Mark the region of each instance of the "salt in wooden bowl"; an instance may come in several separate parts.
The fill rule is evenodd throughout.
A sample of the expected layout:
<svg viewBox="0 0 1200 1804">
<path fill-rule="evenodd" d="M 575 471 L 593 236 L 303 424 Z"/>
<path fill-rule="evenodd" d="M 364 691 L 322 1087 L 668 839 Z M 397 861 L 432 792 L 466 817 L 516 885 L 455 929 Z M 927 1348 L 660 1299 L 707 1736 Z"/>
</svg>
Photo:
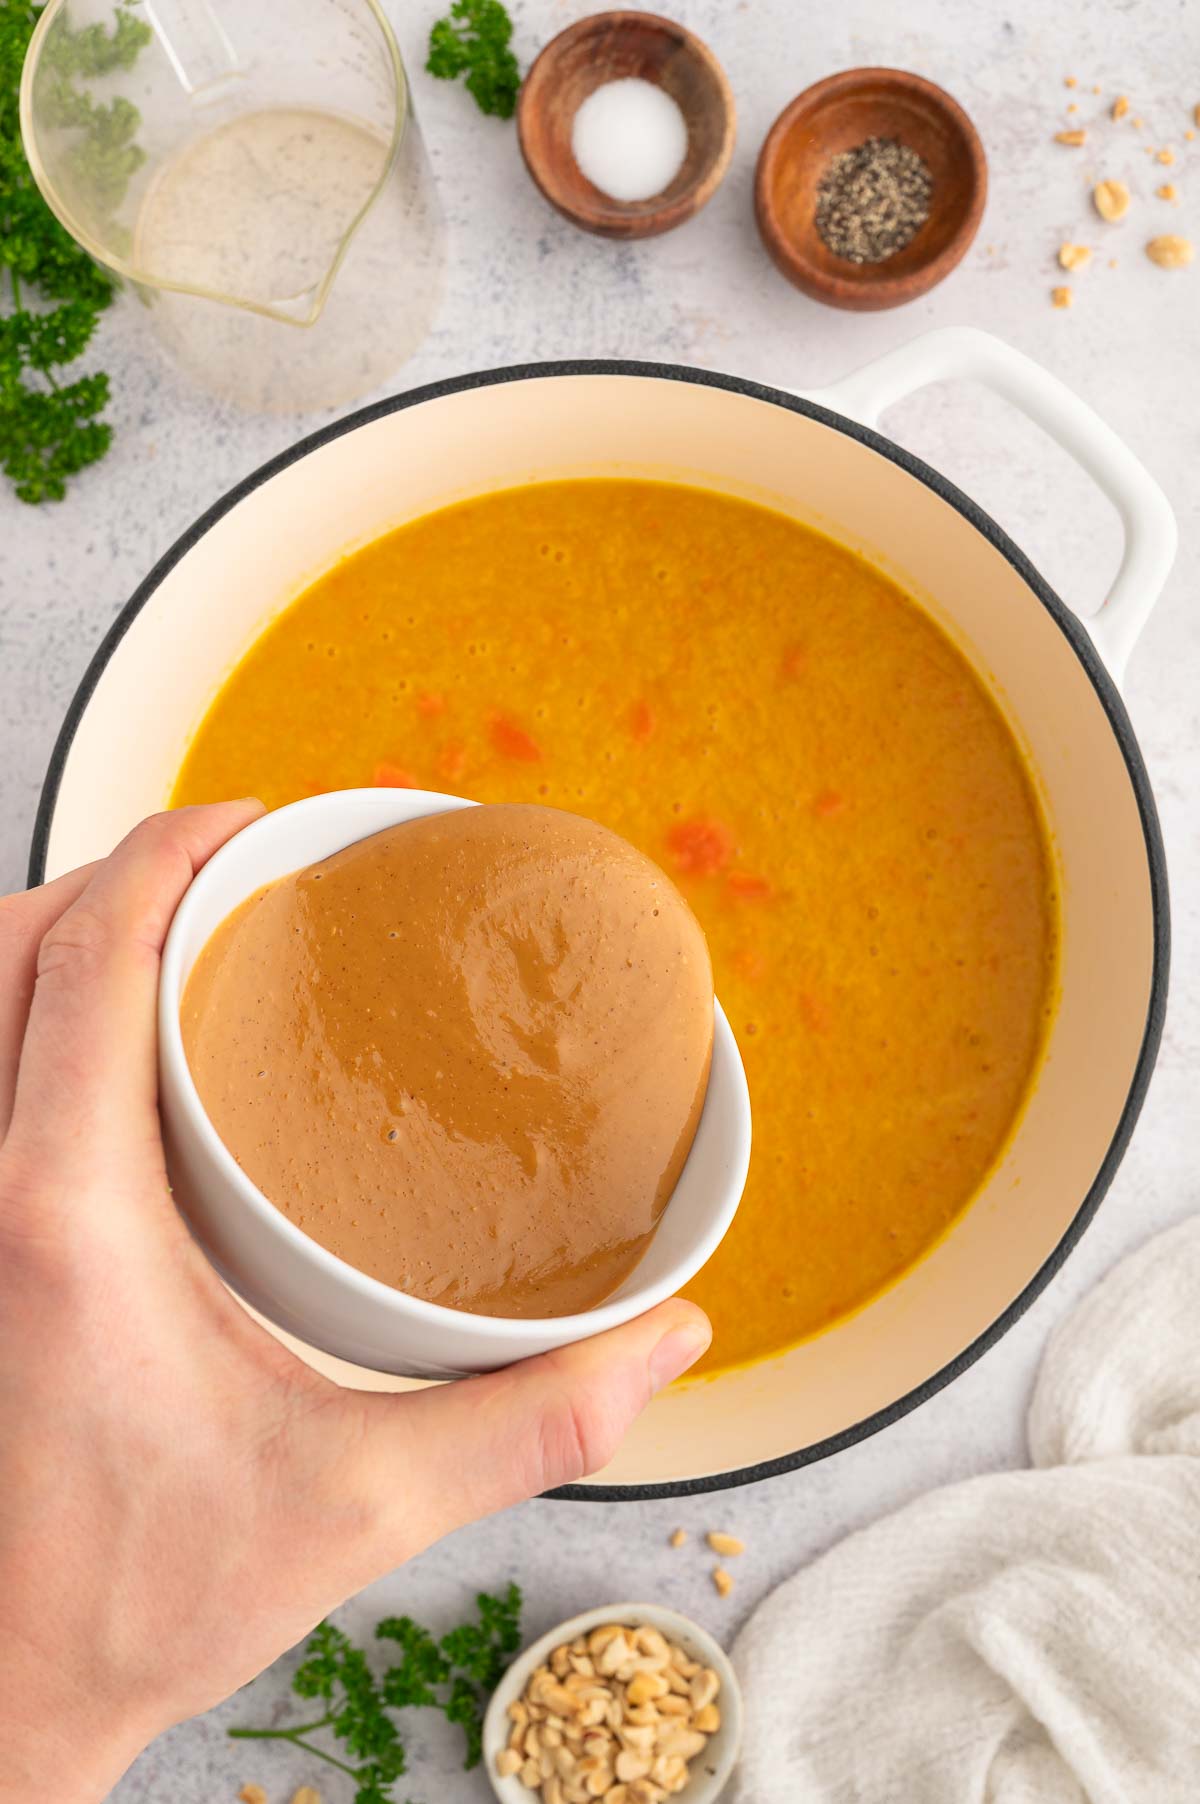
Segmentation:
<svg viewBox="0 0 1200 1804">
<path fill-rule="evenodd" d="M 642 238 L 669 231 L 694 216 L 714 194 L 728 167 L 735 139 L 736 109 L 727 78 L 709 48 L 685 28 L 659 15 L 632 11 L 607 11 L 582 19 L 559 34 L 541 52 L 522 84 L 517 109 L 518 140 L 529 173 L 542 194 L 563 215 L 587 232 L 620 239 Z M 575 160 L 572 145 L 573 120 L 584 99 L 607 82 L 633 77 L 658 85 L 679 105 L 687 128 L 687 152 L 678 172 L 662 192 L 647 199 L 626 202 L 612 198 L 587 179 Z"/>
</svg>

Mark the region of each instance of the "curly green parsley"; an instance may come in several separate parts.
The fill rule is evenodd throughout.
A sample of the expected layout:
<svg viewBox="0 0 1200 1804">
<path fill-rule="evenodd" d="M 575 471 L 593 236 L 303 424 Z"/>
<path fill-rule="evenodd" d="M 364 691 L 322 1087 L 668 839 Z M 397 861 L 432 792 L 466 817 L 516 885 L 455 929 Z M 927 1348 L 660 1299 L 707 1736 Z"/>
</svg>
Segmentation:
<svg viewBox="0 0 1200 1804">
<path fill-rule="evenodd" d="M 113 428 L 99 418 L 109 400 L 109 377 L 99 372 L 64 382 L 57 373 L 76 360 L 90 342 L 100 315 L 113 298 L 117 285 L 64 230 L 41 197 L 26 160 L 19 127 L 19 89 L 25 52 L 42 7 L 23 0 L 0 0 L 0 310 L 0 356 L 0 466 L 23 502 L 63 499 L 68 479 L 105 455 Z M 102 201 L 115 209 L 143 155 L 132 139 L 140 122 L 135 108 L 121 98 L 99 106 L 77 80 L 130 66 L 151 35 L 148 25 L 118 6 L 111 32 L 96 24 L 76 31 L 64 26 L 57 32 L 42 69 L 39 102 L 52 124 L 78 132 L 68 154 Z"/>
<path fill-rule="evenodd" d="M 477 1620 L 452 1629 L 439 1640 L 409 1617 L 388 1618 L 377 1625 L 376 1637 L 399 1646 L 401 1658 L 376 1679 L 363 1651 L 331 1623 L 323 1622 L 314 1630 L 292 1684 L 299 1697 L 319 1700 L 324 1709 L 316 1719 L 288 1728 L 233 1728 L 227 1732 L 236 1740 L 284 1740 L 349 1775 L 355 1781 L 355 1804 L 392 1804 L 394 1783 L 407 1771 L 405 1748 L 390 1712 L 411 1707 L 435 1708 L 462 1728 L 465 1741 L 464 1767 L 474 1768 L 481 1758 L 483 1713 L 486 1702 L 518 1648 L 521 1591 L 512 1583 L 500 1598 L 481 1593 L 476 1599 Z M 337 1755 L 310 1738 L 323 1732 L 342 1745 Z"/>
<path fill-rule="evenodd" d="M 513 29 L 510 18 L 501 0 L 455 0 L 448 16 L 436 22 L 431 31 L 426 71 L 438 78 L 453 79 L 466 75 L 465 86 L 483 112 L 506 119 L 513 116 L 521 79 L 518 63 L 510 47 Z"/>
</svg>

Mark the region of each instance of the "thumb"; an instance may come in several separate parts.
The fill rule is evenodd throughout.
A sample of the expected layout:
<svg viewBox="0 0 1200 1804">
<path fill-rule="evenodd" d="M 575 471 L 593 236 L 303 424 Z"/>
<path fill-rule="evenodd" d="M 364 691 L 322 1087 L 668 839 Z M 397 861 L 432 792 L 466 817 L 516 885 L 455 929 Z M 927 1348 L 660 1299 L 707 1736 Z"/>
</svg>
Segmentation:
<svg viewBox="0 0 1200 1804">
<path fill-rule="evenodd" d="M 379 1529 L 380 1553 L 388 1566 L 470 1521 L 596 1471 L 610 1461 L 632 1423 L 654 1394 L 691 1367 L 711 1342 L 711 1326 L 698 1307 L 676 1298 L 613 1330 L 489 1375 L 401 1396 L 358 1393 L 355 1400 L 367 1417 L 360 1444 L 366 1464 L 363 1485 Z"/>
</svg>

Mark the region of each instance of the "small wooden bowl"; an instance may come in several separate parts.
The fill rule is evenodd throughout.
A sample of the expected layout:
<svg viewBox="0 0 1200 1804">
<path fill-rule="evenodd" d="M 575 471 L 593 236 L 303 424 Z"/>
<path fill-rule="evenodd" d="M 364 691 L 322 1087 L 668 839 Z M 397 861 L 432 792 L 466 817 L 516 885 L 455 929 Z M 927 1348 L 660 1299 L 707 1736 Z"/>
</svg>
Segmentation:
<svg viewBox="0 0 1200 1804">
<path fill-rule="evenodd" d="M 806 89 L 781 112 L 764 141 L 756 172 L 755 207 L 760 233 L 778 268 L 796 287 L 821 302 L 851 310 L 880 310 L 903 304 L 928 292 L 958 265 L 977 233 L 986 200 L 987 168 L 982 142 L 966 113 L 944 90 L 917 75 L 884 68 L 862 68 L 835 74 Z M 915 150 L 929 166 L 933 181 L 930 214 L 909 244 L 882 263 L 858 265 L 832 254 L 819 235 L 815 224 L 817 189 L 832 158 L 872 137 L 898 140 Z"/>
<path fill-rule="evenodd" d="M 548 202 L 580 228 L 604 236 L 628 240 L 661 234 L 687 221 L 706 204 L 722 181 L 732 155 L 737 110 L 726 77 L 709 48 L 693 34 L 666 18 L 638 11 L 609 11 L 584 18 L 560 33 L 543 49 L 522 84 L 517 109 L 518 140 L 530 175 Z M 574 117 L 581 103 L 601 84 L 634 76 L 661 86 L 679 104 L 688 128 L 688 148 L 684 162 L 670 185 L 659 195 L 636 202 L 615 201 L 587 180 L 575 161 L 571 142 Z"/>
</svg>

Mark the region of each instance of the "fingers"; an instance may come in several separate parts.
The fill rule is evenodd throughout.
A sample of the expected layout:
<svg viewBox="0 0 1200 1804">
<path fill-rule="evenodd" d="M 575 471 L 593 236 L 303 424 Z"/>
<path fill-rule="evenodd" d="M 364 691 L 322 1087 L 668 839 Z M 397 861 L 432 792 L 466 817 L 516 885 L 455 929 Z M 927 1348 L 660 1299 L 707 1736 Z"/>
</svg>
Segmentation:
<svg viewBox="0 0 1200 1804">
<path fill-rule="evenodd" d="M 623 1327 L 492 1375 L 403 1396 L 356 1394 L 352 1408 L 362 1411 L 363 1486 L 378 1523 L 375 1551 L 380 1572 L 462 1524 L 601 1469 L 612 1458 L 630 1426 L 654 1394 L 692 1365 L 710 1343 L 711 1329 L 704 1312 L 681 1299 L 673 1299 Z"/>
<path fill-rule="evenodd" d="M 59 1174 L 91 1172 L 109 1153 L 126 1160 L 158 1144 L 155 1018 L 159 957 L 170 919 L 196 871 L 225 840 L 264 811 L 257 801 L 243 801 L 166 813 L 142 822 L 95 871 L 81 893 L 48 928 L 40 945 L 5 1154 L 25 1158 L 27 1168 Z"/>
<path fill-rule="evenodd" d="M 94 863 L 67 874 L 50 883 L 28 891 L 0 898 L 0 1144 L 10 1121 L 16 1085 L 18 1063 L 34 986 L 38 953 L 43 936 L 64 911 L 79 897 L 97 868 Z"/>
</svg>

